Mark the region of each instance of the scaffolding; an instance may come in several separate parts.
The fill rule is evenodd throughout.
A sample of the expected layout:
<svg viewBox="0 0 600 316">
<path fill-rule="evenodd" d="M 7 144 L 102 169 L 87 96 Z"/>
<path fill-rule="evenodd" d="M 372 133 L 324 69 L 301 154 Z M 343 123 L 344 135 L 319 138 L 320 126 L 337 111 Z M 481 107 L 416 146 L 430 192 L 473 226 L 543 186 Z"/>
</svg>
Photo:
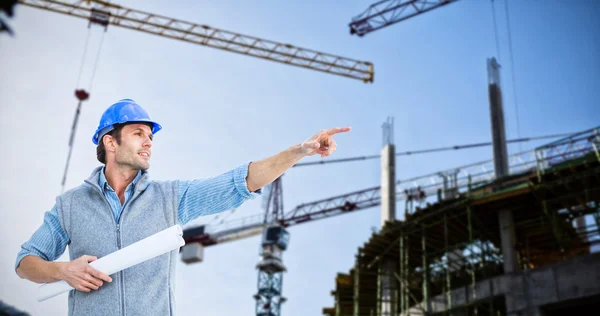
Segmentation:
<svg viewBox="0 0 600 316">
<path fill-rule="evenodd" d="M 591 246 L 600 242 L 600 127 L 571 136 L 535 149 L 532 153 L 533 161 L 524 160 L 511 164 L 510 175 L 497 179 L 487 175 L 489 171 L 467 173 L 465 168 L 454 168 L 453 187 L 443 186 L 452 194 L 442 194 L 439 183 L 428 186 L 418 179 L 412 179 L 413 188 L 399 186 L 399 191 L 412 192 L 404 197 L 414 197 L 414 188 L 427 194 L 418 193 L 420 207 L 406 202 L 405 219 L 388 223 L 359 249 L 352 269 L 346 274 L 338 274 L 334 291 L 335 307 L 322 309 L 324 315 L 339 316 L 424 315 L 506 315 L 506 298 L 493 290 L 494 282 L 481 282 L 504 274 L 499 223 L 497 214 L 500 210 L 509 209 L 513 212 L 519 270 L 529 270 L 590 253 Z M 381 282 L 386 280 L 392 264 L 393 282 Z M 382 311 L 382 307 L 391 304 L 391 311 Z M 383 297 L 391 297 L 392 302 L 382 302 Z"/>
</svg>

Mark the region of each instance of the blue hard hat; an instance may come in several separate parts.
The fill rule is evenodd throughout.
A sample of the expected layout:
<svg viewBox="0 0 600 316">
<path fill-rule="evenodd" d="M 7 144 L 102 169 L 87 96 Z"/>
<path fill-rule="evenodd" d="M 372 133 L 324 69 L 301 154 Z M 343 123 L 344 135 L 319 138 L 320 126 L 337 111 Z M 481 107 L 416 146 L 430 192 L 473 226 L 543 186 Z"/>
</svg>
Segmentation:
<svg viewBox="0 0 600 316">
<path fill-rule="evenodd" d="M 134 100 L 128 99 L 122 99 L 110 106 L 103 114 L 101 118 L 97 129 L 93 136 L 92 140 L 95 145 L 98 145 L 98 141 L 107 133 L 114 129 L 114 124 L 128 123 L 141 122 L 150 123 L 153 125 L 152 130 L 152 134 L 154 134 L 162 129 L 162 126 L 152 120 L 147 112 L 138 104 Z"/>
</svg>

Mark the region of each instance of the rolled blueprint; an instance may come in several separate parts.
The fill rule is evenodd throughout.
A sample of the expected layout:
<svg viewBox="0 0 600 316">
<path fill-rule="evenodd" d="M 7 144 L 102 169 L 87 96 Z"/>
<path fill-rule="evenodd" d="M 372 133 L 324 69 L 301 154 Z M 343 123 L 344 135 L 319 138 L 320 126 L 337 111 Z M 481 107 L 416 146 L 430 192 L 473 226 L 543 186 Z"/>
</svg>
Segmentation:
<svg viewBox="0 0 600 316">
<path fill-rule="evenodd" d="M 90 263 L 90 266 L 108 275 L 110 275 L 163 254 L 179 248 L 185 244 L 183 237 L 183 232 L 180 225 L 174 225 L 169 228 L 150 236 L 119 250 L 109 254 Z M 73 289 L 66 281 L 62 280 L 60 281 L 43 284 L 38 289 L 37 301 L 40 302 L 58 295 Z"/>
</svg>

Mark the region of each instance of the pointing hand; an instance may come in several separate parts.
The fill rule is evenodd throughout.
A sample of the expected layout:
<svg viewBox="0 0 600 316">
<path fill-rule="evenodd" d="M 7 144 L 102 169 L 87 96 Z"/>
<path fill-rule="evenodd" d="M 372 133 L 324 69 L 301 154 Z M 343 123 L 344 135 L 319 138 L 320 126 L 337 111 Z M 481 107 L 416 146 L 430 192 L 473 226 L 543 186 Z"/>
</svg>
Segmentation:
<svg viewBox="0 0 600 316">
<path fill-rule="evenodd" d="M 305 156 L 311 156 L 316 154 L 320 154 L 322 158 L 326 157 L 330 155 L 335 151 L 337 146 L 335 140 L 333 139 L 333 135 L 344 132 L 347 132 L 351 130 L 351 127 L 340 127 L 322 130 L 315 135 L 306 140 L 301 144 L 301 148 Z"/>
</svg>

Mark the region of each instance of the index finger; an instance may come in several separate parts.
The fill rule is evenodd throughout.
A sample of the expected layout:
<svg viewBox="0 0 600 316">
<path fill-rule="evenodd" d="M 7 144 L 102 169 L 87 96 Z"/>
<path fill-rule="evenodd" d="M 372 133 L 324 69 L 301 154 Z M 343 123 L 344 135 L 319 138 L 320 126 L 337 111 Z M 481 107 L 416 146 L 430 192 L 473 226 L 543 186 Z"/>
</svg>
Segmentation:
<svg viewBox="0 0 600 316">
<path fill-rule="evenodd" d="M 103 280 L 107 282 L 112 282 L 112 279 L 107 275 L 95 269 L 90 266 L 91 269 L 90 269 L 89 273 L 93 276 L 99 279 Z"/>
<path fill-rule="evenodd" d="M 351 130 L 351 127 L 347 126 L 349 127 L 342 127 L 332 128 L 324 131 L 329 135 L 332 135 L 343 132 L 347 132 Z"/>
</svg>

